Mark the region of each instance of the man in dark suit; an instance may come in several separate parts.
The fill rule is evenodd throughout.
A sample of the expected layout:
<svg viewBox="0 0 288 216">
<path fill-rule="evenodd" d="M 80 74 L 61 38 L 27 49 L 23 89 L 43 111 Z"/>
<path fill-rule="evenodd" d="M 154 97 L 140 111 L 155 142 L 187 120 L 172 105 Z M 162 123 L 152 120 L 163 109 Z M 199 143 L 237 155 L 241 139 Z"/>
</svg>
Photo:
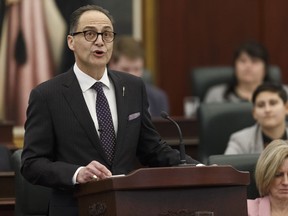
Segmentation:
<svg viewBox="0 0 288 216">
<path fill-rule="evenodd" d="M 149 104 L 149 112 L 152 117 L 160 117 L 162 111 L 169 113 L 169 104 L 167 94 L 161 89 L 155 86 L 148 82 L 147 82 L 144 77 L 145 73 L 149 73 L 149 71 L 144 71 L 144 50 L 142 46 L 140 41 L 137 40 L 130 36 L 124 36 L 117 36 L 114 42 L 113 51 L 111 59 L 109 63 L 109 68 L 113 70 L 121 71 L 129 73 L 136 76 L 141 77 L 144 79 L 145 83 L 147 96 Z"/>
<path fill-rule="evenodd" d="M 30 183 L 51 187 L 53 191 L 49 206 L 49 215 L 57 216 L 70 215 L 68 216 L 78 215 L 77 201 L 73 196 L 75 185 L 84 183 L 98 179 L 105 179 L 117 174 L 126 174 L 136 168 L 134 164 L 136 157 L 143 165 L 152 166 L 172 166 L 180 163 L 179 152 L 171 148 L 164 142 L 156 131 L 151 121 L 144 83 L 140 78 L 124 73 L 107 70 L 106 66 L 112 55 L 114 34 L 113 29 L 113 20 L 108 11 L 94 5 L 89 5 L 80 8 L 73 13 L 71 17 L 70 34 L 67 38 L 69 48 L 74 52 L 76 63 L 70 70 L 44 83 L 33 89 L 30 95 L 25 126 L 25 133 L 21 172 Z M 102 119 L 98 117 L 99 112 L 94 108 L 98 106 L 98 94 L 108 99 L 111 126 L 110 128 L 102 127 Z M 107 142 L 113 135 L 106 136 L 102 135 L 113 127 L 114 138 L 107 146 L 114 146 L 114 150 L 106 152 Z M 104 95 L 95 91 L 94 87 L 98 82 L 102 83 Z M 187 162 L 197 164 L 199 163 L 187 155 Z"/>
</svg>

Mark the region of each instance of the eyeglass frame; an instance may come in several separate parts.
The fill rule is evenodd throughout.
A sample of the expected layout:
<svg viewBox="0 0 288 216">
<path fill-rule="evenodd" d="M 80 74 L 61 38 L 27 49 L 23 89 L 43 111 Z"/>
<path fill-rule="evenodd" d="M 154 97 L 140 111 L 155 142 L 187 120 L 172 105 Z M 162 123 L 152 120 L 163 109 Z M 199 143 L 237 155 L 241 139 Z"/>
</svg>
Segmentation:
<svg viewBox="0 0 288 216">
<path fill-rule="evenodd" d="M 102 41 L 108 43 L 110 43 L 115 39 L 116 33 L 117 32 L 109 31 L 100 32 L 100 33 L 93 30 L 84 30 L 86 31 L 76 32 L 70 33 L 71 36 L 73 36 L 83 33 L 85 40 L 89 42 L 93 42 L 97 41 L 99 35 L 101 35 Z M 86 33 L 87 32 L 94 32 L 96 35 L 96 39 L 94 40 L 87 40 L 86 35 L 85 37 Z M 103 38 L 103 34 L 108 33 L 106 32 L 113 33 L 113 37 L 111 41 L 105 41 L 104 36 Z"/>
</svg>

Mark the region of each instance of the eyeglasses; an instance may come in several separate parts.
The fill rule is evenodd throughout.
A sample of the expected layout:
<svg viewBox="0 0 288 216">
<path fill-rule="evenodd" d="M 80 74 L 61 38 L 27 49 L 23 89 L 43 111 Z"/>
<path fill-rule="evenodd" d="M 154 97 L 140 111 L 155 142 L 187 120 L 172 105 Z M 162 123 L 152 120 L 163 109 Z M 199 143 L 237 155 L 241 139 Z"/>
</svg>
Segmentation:
<svg viewBox="0 0 288 216">
<path fill-rule="evenodd" d="M 84 38 L 89 42 L 95 42 L 98 38 L 99 35 L 103 36 L 102 37 L 103 42 L 107 42 L 108 43 L 113 41 L 115 37 L 116 33 L 111 31 L 106 31 L 99 33 L 95 31 L 91 30 L 87 30 L 85 31 L 80 32 L 76 32 L 69 34 L 72 36 L 74 36 L 78 34 L 82 33 L 84 34 Z"/>
</svg>

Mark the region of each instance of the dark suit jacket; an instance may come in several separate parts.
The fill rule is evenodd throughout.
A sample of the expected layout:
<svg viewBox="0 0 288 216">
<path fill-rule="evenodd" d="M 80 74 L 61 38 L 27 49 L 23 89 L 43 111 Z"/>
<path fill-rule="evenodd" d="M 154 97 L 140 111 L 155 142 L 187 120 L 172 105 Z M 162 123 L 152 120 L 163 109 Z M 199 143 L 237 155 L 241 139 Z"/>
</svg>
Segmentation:
<svg viewBox="0 0 288 216">
<path fill-rule="evenodd" d="M 72 178 L 76 170 L 81 166 L 85 166 L 93 160 L 96 160 L 105 165 L 114 174 L 126 174 L 135 169 L 134 164 L 137 155 L 143 165 L 156 166 L 170 166 L 178 164 L 180 160 L 178 151 L 174 150 L 161 140 L 152 123 L 148 109 L 148 103 L 144 83 L 140 78 L 124 73 L 112 71 L 108 71 L 108 75 L 115 87 L 118 117 L 118 128 L 115 157 L 113 163 L 109 162 L 100 144 L 100 141 L 93 122 L 83 96 L 77 79 L 72 69 L 66 73 L 60 75 L 51 80 L 44 83 L 32 90 L 29 100 L 29 105 L 27 111 L 27 120 L 25 124 L 25 130 L 24 147 L 22 155 L 22 166 L 21 170 L 24 177 L 32 183 L 54 188 L 53 196 L 50 203 L 50 215 L 77 215 L 77 207 L 76 202 L 73 198 L 74 185 L 72 183 Z M 187 160 L 191 163 L 198 163 L 198 162 L 187 156 Z M 131 119 L 131 116 L 137 116 L 137 113 L 141 114 L 137 118 Z M 125 92 L 123 96 L 123 87 L 125 87 Z"/>
</svg>

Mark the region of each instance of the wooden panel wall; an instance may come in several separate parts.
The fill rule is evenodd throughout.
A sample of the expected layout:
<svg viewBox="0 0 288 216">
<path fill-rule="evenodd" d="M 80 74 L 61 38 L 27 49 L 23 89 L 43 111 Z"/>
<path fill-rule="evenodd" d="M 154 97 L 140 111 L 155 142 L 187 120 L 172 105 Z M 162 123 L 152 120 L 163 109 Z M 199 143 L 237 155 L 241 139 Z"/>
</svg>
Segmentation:
<svg viewBox="0 0 288 216">
<path fill-rule="evenodd" d="M 264 44 L 270 52 L 271 59 L 271 63 L 279 65 L 283 72 L 284 82 L 288 82 L 288 77 L 285 72 L 288 70 L 288 42 L 288 1 L 284 0 L 183 0 L 179 1 L 171 0 L 157 0 L 155 6 L 157 11 L 155 20 L 157 31 L 156 42 L 157 70 L 155 74 L 158 85 L 167 92 L 170 100 L 171 110 L 172 115 L 183 115 L 183 97 L 191 95 L 190 73 L 191 68 L 199 66 L 220 65 L 230 65 L 232 60 L 232 55 L 234 50 L 241 42 L 252 39 L 257 40 Z"/>
<path fill-rule="evenodd" d="M 283 80 L 285 84 L 288 84 L 288 0 L 263 0 L 263 17 L 262 21 L 263 25 L 263 31 L 261 36 L 263 40 L 263 42 L 267 47 L 270 52 L 270 59 L 272 63 L 281 66 Z"/>
</svg>

